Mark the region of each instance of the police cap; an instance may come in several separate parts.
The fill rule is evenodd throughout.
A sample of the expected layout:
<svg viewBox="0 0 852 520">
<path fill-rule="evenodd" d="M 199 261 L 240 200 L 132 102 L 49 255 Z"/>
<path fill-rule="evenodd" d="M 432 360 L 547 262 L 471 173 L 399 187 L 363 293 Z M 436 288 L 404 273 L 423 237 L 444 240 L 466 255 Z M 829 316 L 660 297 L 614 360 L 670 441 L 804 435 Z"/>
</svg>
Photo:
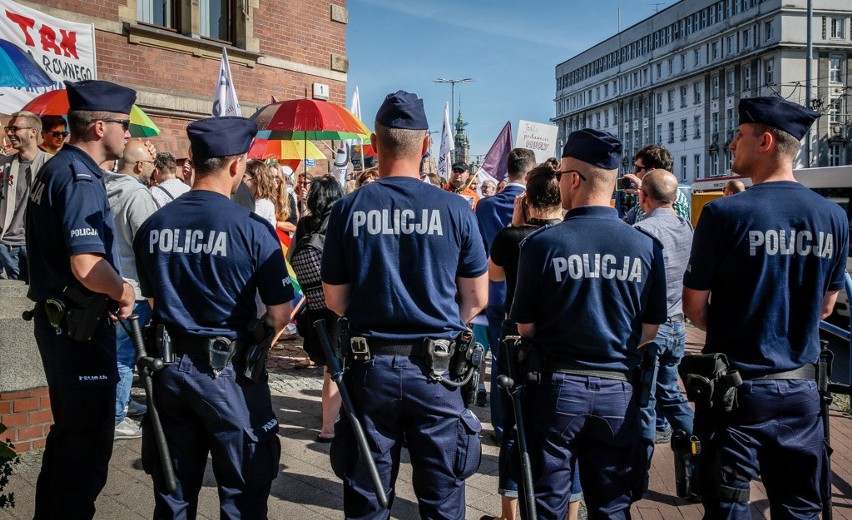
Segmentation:
<svg viewBox="0 0 852 520">
<path fill-rule="evenodd" d="M 464 171 L 467 172 L 469 171 L 469 167 L 467 163 L 460 161 L 453 164 L 452 165 L 451 170 L 459 170 L 459 169 Z"/>
<path fill-rule="evenodd" d="M 604 169 L 615 169 L 619 167 L 622 157 L 623 145 L 615 136 L 607 132 L 588 128 L 572 132 L 569 136 L 563 149 L 562 157 L 571 157 Z"/>
<path fill-rule="evenodd" d="M 376 122 L 387 128 L 391 128 L 411 130 L 428 130 L 428 124 L 424 108 L 423 100 L 418 98 L 416 94 L 410 93 L 401 90 L 394 93 L 387 95 L 384 101 L 378 110 L 375 118 Z"/>
<path fill-rule="evenodd" d="M 764 124 L 784 131 L 792 135 L 799 141 L 803 138 L 814 121 L 821 115 L 817 112 L 777 96 L 741 99 L 739 103 L 739 124 L 750 123 Z"/>
<path fill-rule="evenodd" d="M 222 117 L 212 117 L 192 122 L 187 127 L 187 132 L 193 155 L 196 161 L 210 158 L 240 155 L 248 151 L 252 140 L 257 132 L 257 127 L 254 121 L 247 118 L 235 116 L 226 116 Z"/>
<path fill-rule="evenodd" d="M 97 111 L 129 114 L 136 99 L 136 91 L 132 89 L 110 82 L 98 80 L 87 80 L 78 82 L 65 81 L 70 111 Z"/>
</svg>

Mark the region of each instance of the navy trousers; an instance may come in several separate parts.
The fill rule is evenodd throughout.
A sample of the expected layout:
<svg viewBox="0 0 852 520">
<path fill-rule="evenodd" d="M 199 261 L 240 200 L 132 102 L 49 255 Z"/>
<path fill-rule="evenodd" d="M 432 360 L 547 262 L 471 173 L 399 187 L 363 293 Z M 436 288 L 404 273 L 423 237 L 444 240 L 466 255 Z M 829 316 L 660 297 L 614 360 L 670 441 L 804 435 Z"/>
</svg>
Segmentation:
<svg viewBox="0 0 852 520">
<path fill-rule="evenodd" d="M 118 378 L 117 374 L 114 326 L 104 318 L 90 342 L 71 341 L 61 328 L 54 328 L 49 324 L 42 305 L 37 305 L 34 317 L 34 332 L 47 379 L 54 423 L 47 437 L 41 469 L 36 485 L 35 519 L 91 519 L 95 513 L 95 500 L 106 483 L 109 462 L 113 450 L 115 397 Z"/>
<path fill-rule="evenodd" d="M 403 436 L 407 441 L 413 472 L 413 487 L 418 500 L 420 515 L 422 519 L 465 519 L 465 495 L 464 480 L 478 469 L 481 458 L 480 423 L 471 410 L 464 408 L 459 390 L 428 379 L 427 359 L 415 356 L 378 355 L 366 362 L 355 362 L 346 373 L 345 381 L 367 436 L 378 471 L 392 506 L 399 467 Z M 390 508 L 382 509 L 375 498 L 375 491 L 366 466 L 362 461 L 349 423 L 344 416 L 336 425 L 335 436 L 331 449 L 332 466 L 344 482 L 344 511 L 346 519 L 386 519 L 390 517 Z"/>
<path fill-rule="evenodd" d="M 154 392 L 177 479 L 177 490 L 170 494 L 166 487 L 150 423 L 147 418 L 143 424 L 142 458 L 145 469 L 152 476 L 155 498 L 154 519 L 193 519 L 196 515 L 199 494 L 209 453 L 212 458 L 212 467 L 217 483 L 220 502 L 220 519 L 267 518 L 267 504 L 272 482 L 279 472 L 280 442 L 277 436 L 278 422 L 272 408 L 269 387 L 266 383 L 254 383 L 236 372 L 231 362 L 215 379 L 205 354 L 188 354 L 177 357 L 176 362 L 154 376 Z"/>
<path fill-rule="evenodd" d="M 729 414 L 711 414 L 704 410 L 696 411 L 696 432 L 710 432 L 709 439 L 702 451 L 701 482 L 706 519 L 752 519 L 749 503 L 742 503 L 705 491 L 718 489 L 720 485 L 738 489 L 748 489 L 752 479 L 761 476 L 770 504 L 772 519 L 817 519 L 822 507 L 820 482 L 825 454 L 823 426 L 821 422 L 820 403 L 816 382 L 800 380 L 754 380 L 745 382 L 738 389 L 738 409 Z"/>
<path fill-rule="evenodd" d="M 639 411 L 632 383 L 611 379 L 555 373 L 544 375 L 541 383 L 525 386 L 524 405 L 529 418 L 528 435 L 538 518 L 560 520 L 566 517 L 575 462 L 579 462 L 580 479 L 590 519 L 617 519 L 630 518 L 630 504 L 641 497 L 645 456 L 640 436 Z"/>
</svg>

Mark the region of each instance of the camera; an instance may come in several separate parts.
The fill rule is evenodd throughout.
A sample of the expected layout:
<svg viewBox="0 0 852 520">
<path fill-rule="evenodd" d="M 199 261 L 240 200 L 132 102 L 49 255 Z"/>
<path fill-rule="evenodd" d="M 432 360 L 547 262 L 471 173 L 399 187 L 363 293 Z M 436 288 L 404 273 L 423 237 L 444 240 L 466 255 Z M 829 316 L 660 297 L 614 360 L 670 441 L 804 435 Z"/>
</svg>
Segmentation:
<svg viewBox="0 0 852 520">
<path fill-rule="evenodd" d="M 616 190 L 623 190 L 628 189 L 635 188 L 635 185 L 628 178 L 624 177 L 617 178 L 617 183 Z"/>
</svg>

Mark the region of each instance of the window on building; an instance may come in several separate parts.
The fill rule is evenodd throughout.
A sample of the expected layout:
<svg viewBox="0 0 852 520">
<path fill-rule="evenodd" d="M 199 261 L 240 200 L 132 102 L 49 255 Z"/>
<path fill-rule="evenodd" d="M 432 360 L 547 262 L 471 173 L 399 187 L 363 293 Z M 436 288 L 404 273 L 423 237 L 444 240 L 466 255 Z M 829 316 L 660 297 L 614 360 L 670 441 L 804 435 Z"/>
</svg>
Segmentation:
<svg viewBox="0 0 852 520">
<path fill-rule="evenodd" d="M 764 85 L 771 85 L 775 83 L 774 78 L 774 59 L 770 58 L 764 62 Z"/>
<path fill-rule="evenodd" d="M 725 172 L 726 174 L 731 171 L 733 157 L 733 153 L 729 150 L 731 149 L 726 149 L 725 152 Z"/>
<path fill-rule="evenodd" d="M 842 60 L 842 56 L 830 56 L 829 61 L 829 82 L 837 84 L 842 82 L 841 70 Z"/>
<path fill-rule="evenodd" d="M 675 124 L 673 120 L 668 123 L 668 143 L 674 143 L 675 128 Z"/>
<path fill-rule="evenodd" d="M 695 154 L 694 157 L 694 179 L 696 180 L 700 178 L 701 178 L 701 173 L 700 169 L 701 161 L 701 155 L 699 154 Z"/>
<path fill-rule="evenodd" d="M 712 25 L 716 23 L 716 10 L 714 6 L 710 6 L 712 7 L 708 8 L 709 24 Z"/>
<path fill-rule="evenodd" d="M 681 72 L 685 71 L 687 66 L 686 65 L 687 60 L 686 59 L 686 54 L 681 54 L 680 57 L 680 68 Z"/>
<path fill-rule="evenodd" d="M 749 49 L 751 46 L 751 29 L 745 29 L 742 33 L 742 45 L 743 49 Z"/>
<path fill-rule="evenodd" d="M 751 69 L 750 65 L 745 65 L 742 69 L 743 87 L 743 91 L 747 91 L 751 89 Z"/>
<path fill-rule="evenodd" d="M 768 42 L 774 40 L 774 26 L 772 21 L 766 21 L 764 24 L 764 41 Z"/>
<path fill-rule="evenodd" d="M 640 140 L 640 133 L 639 129 L 635 129 L 633 132 L 633 141 L 635 145 L 637 148 L 641 146 L 642 146 L 642 144 Z"/>
<path fill-rule="evenodd" d="M 227 42 L 233 41 L 234 37 L 232 27 L 233 14 L 232 9 L 235 5 L 229 0 L 199 0 L 200 18 L 200 34 L 204 37 Z"/>
<path fill-rule="evenodd" d="M 701 134 L 701 119 L 700 115 L 695 115 L 694 118 L 694 133 L 693 135 L 695 139 L 696 139 L 700 138 Z"/>
<path fill-rule="evenodd" d="M 716 3 L 717 9 L 717 20 L 721 22 L 725 19 L 725 9 L 724 7 L 725 3 L 724 1 Z"/>
<path fill-rule="evenodd" d="M 693 52 L 693 58 L 694 66 L 697 67 L 700 65 L 700 53 L 699 49 L 694 49 Z"/>
<path fill-rule="evenodd" d="M 828 107 L 829 119 L 829 123 L 836 124 L 841 122 L 840 116 L 842 112 L 842 105 L 843 97 L 839 96 L 831 96 Z"/>
<path fill-rule="evenodd" d="M 719 116 L 718 112 L 713 112 L 711 115 L 711 133 L 716 134 L 718 134 L 719 130 Z"/>
<path fill-rule="evenodd" d="M 680 87 L 680 107 L 684 109 L 687 105 L 688 89 L 686 85 L 684 85 Z"/>
<path fill-rule="evenodd" d="M 843 18 L 832 18 L 830 25 L 830 38 L 844 38 L 845 36 L 844 25 L 845 19 Z"/>
<path fill-rule="evenodd" d="M 656 74 L 658 79 L 661 79 L 662 77 L 662 63 L 657 63 L 656 66 Z"/>
<path fill-rule="evenodd" d="M 662 125 L 660 122 L 656 127 L 656 143 L 660 144 L 663 142 L 662 131 Z"/>
<path fill-rule="evenodd" d="M 711 97 L 716 100 L 719 96 L 719 76 L 714 74 L 711 78 Z"/>
<path fill-rule="evenodd" d="M 726 48 L 725 50 L 728 56 L 738 52 L 737 45 L 737 40 L 736 35 L 728 35 L 726 38 Z"/>
<path fill-rule="evenodd" d="M 650 128 L 646 125 L 643 129 L 643 144 L 649 144 L 650 142 Z"/>
<path fill-rule="evenodd" d="M 680 171 L 680 176 L 682 180 L 686 180 L 687 164 L 687 160 L 688 160 L 686 155 L 685 155 L 681 157 L 680 166 L 681 166 Z"/>
<path fill-rule="evenodd" d="M 702 95 L 702 87 L 701 82 L 697 81 L 693 83 L 693 92 L 694 104 L 700 104 Z"/>
<path fill-rule="evenodd" d="M 688 137 L 687 119 L 681 119 L 681 136 L 680 140 L 682 141 L 686 141 Z"/>
<path fill-rule="evenodd" d="M 617 109 L 615 108 L 613 108 L 613 124 L 616 125 L 618 124 L 619 120 L 619 113 Z"/>
<path fill-rule="evenodd" d="M 710 176 L 719 176 L 719 160 L 717 152 L 710 152 Z"/>
<path fill-rule="evenodd" d="M 674 103 L 675 93 L 674 89 L 669 89 L 667 92 L 668 110 L 670 111 L 674 110 Z"/>
<path fill-rule="evenodd" d="M 726 95 L 733 95 L 735 91 L 735 70 L 731 69 L 726 72 Z"/>
<path fill-rule="evenodd" d="M 720 59 L 720 43 L 718 40 L 710 43 L 710 60 L 713 61 Z"/>
<path fill-rule="evenodd" d="M 633 114 L 632 114 L 634 118 L 641 118 L 642 116 L 641 105 L 641 101 L 639 100 L 634 100 L 633 103 Z"/>
<path fill-rule="evenodd" d="M 667 71 L 669 76 L 671 76 L 673 73 L 674 72 L 673 68 L 673 59 L 671 58 L 670 57 L 667 61 Z"/>
<path fill-rule="evenodd" d="M 726 111 L 726 127 L 728 131 L 733 131 L 736 125 L 735 124 L 734 109 L 729 107 Z"/>
<path fill-rule="evenodd" d="M 601 114 L 600 112 L 596 112 L 596 128 L 599 129 L 601 128 Z"/>
<path fill-rule="evenodd" d="M 173 29 L 178 29 L 176 4 L 174 0 L 137 0 L 137 17 L 140 22 L 157 26 Z"/>
<path fill-rule="evenodd" d="M 604 98 L 608 98 L 609 96 L 609 83 L 605 83 L 607 84 L 604 84 Z"/>
<path fill-rule="evenodd" d="M 840 166 L 844 164 L 843 155 L 843 144 L 839 143 L 833 143 L 829 145 L 829 151 L 828 156 L 829 166 Z"/>
<path fill-rule="evenodd" d="M 631 146 L 630 139 L 630 133 L 625 131 L 624 136 L 624 148 L 628 150 Z"/>
<path fill-rule="evenodd" d="M 662 112 L 663 102 L 663 97 L 662 93 L 657 93 L 656 96 L 656 113 L 659 114 Z"/>
</svg>

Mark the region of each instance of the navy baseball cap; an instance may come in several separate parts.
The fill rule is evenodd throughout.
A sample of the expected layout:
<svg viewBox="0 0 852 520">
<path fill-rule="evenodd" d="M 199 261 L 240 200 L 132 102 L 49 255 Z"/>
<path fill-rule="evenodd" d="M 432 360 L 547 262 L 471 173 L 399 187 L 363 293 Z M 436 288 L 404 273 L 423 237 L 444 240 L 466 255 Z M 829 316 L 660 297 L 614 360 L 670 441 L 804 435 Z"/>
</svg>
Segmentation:
<svg viewBox="0 0 852 520">
<path fill-rule="evenodd" d="M 87 80 L 78 82 L 65 81 L 70 111 L 76 111 L 80 110 L 109 112 L 129 114 L 136 99 L 136 91 L 132 89 L 110 82 L 97 80 Z"/>
<path fill-rule="evenodd" d="M 764 97 L 748 98 L 740 100 L 738 108 L 739 114 L 739 124 L 750 123 L 764 124 L 784 131 L 792 135 L 799 141 L 804 137 L 815 120 L 820 117 L 820 113 L 807 108 L 803 106 L 786 100 L 780 97 Z"/>
<path fill-rule="evenodd" d="M 187 134 L 195 160 L 200 160 L 208 158 L 240 155 L 248 151 L 252 140 L 257 132 L 256 123 L 251 119 L 235 116 L 226 116 L 208 118 L 192 122 L 187 127 Z"/>
<path fill-rule="evenodd" d="M 563 148 L 562 157 L 572 157 L 594 166 L 606 169 L 617 169 L 621 161 L 623 149 L 622 143 L 613 135 L 608 132 L 587 128 L 572 132 Z"/>
<path fill-rule="evenodd" d="M 416 94 L 410 93 L 401 90 L 386 96 L 376 115 L 375 121 L 385 127 L 410 130 L 428 130 L 428 124 L 424 108 L 423 100 L 419 98 Z"/>
<path fill-rule="evenodd" d="M 469 171 L 469 167 L 467 163 L 463 162 L 457 162 L 453 164 L 452 165 L 451 170 L 453 170 L 460 169 L 465 171 Z"/>
</svg>

